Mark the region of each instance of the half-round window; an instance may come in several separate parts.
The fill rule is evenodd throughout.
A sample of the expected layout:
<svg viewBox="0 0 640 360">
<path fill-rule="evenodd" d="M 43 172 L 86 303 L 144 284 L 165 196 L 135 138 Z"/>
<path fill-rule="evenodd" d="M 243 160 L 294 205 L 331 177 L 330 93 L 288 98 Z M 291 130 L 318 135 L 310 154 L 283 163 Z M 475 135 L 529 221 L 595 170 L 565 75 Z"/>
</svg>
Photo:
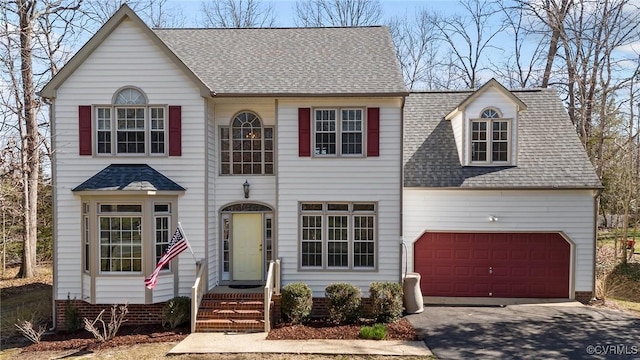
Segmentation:
<svg viewBox="0 0 640 360">
<path fill-rule="evenodd" d="M 488 108 L 483 111 L 481 115 L 481 118 L 490 118 L 492 119 L 497 118 L 501 118 L 501 116 L 497 109 L 492 108 Z"/>
<path fill-rule="evenodd" d="M 114 99 L 114 104 L 125 105 L 138 105 L 147 103 L 146 96 L 139 90 L 135 88 L 125 88 L 117 93 Z"/>
</svg>

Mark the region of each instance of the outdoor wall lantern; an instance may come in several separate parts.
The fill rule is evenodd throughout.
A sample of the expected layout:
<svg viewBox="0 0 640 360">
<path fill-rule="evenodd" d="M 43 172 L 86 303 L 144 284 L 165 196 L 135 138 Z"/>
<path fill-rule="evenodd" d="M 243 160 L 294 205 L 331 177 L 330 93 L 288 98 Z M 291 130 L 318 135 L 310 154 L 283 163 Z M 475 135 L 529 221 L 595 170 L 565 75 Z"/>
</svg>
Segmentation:
<svg viewBox="0 0 640 360">
<path fill-rule="evenodd" d="M 243 185 L 244 197 L 246 199 L 250 198 L 249 197 L 250 191 L 250 185 L 246 179 Z"/>
<path fill-rule="evenodd" d="M 498 217 L 497 217 L 494 215 L 490 215 L 489 217 L 489 221 L 492 222 L 497 222 L 499 220 Z"/>
</svg>

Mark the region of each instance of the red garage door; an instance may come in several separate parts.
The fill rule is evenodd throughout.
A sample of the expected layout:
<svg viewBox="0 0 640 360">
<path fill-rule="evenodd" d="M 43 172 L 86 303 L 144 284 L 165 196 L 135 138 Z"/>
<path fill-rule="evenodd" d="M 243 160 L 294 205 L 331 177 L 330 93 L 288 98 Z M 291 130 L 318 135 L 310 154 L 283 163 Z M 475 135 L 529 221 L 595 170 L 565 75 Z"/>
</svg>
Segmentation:
<svg viewBox="0 0 640 360">
<path fill-rule="evenodd" d="M 560 234 L 554 233 L 424 233 L 414 246 L 414 270 L 421 274 L 421 289 L 424 296 L 449 296 L 551 298 L 569 298 L 570 245 Z"/>
</svg>

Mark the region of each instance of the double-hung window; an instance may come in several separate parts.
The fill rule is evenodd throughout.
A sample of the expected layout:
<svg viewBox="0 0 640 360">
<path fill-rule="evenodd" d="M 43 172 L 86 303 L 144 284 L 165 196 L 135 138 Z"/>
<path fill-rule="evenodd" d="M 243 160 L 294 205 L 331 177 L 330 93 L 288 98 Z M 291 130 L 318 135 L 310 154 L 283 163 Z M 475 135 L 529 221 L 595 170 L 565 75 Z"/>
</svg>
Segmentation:
<svg viewBox="0 0 640 360">
<path fill-rule="evenodd" d="M 345 270 L 371 269 L 375 268 L 376 250 L 376 225 L 377 215 L 375 203 L 300 203 L 300 267 L 304 269 L 318 269 Z"/>
<path fill-rule="evenodd" d="M 97 154 L 105 155 L 124 154 L 141 154 L 162 155 L 166 154 L 167 128 L 166 106 L 149 105 L 145 96 L 140 90 L 133 88 L 125 88 L 117 93 L 114 97 L 113 104 L 108 106 L 95 106 L 96 132 L 96 148 Z"/>
<path fill-rule="evenodd" d="M 314 114 L 314 154 L 317 156 L 363 156 L 363 109 L 355 108 L 342 108 L 340 109 L 315 109 Z"/>
<path fill-rule="evenodd" d="M 157 264 L 162 255 L 166 252 L 170 242 L 171 232 L 171 207 L 170 209 L 171 204 L 167 203 L 155 203 L 154 205 L 155 235 L 155 264 Z M 166 264 L 162 269 L 170 269 L 170 264 Z"/>
<path fill-rule="evenodd" d="M 499 112 L 496 109 L 490 108 L 483 111 L 479 119 L 472 119 L 470 132 L 471 138 L 471 162 L 479 164 L 507 164 L 510 160 L 509 152 L 510 142 L 510 120 L 502 118 Z"/>
</svg>

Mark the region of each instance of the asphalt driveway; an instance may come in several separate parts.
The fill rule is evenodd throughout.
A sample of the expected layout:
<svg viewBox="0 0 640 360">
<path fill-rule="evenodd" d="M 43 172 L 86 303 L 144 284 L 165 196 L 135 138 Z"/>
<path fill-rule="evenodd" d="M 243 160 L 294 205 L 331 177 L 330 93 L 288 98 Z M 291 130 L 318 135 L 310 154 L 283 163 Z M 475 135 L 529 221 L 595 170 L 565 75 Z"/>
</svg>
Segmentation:
<svg viewBox="0 0 640 360">
<path fill-rule="evenodd" d="M 409 315 L 407 318 L 419 332 L 426 344 L 438 359 L 476 359 L 480 358 L 495 359 L 533 358 L 538 359 L 640 359 L 640 318 L 618 311 L 581 305 L 576 303 L 562 304 L 491 306 L 425 306 L 425 311 L 420 314 Z"/>
</svg>

